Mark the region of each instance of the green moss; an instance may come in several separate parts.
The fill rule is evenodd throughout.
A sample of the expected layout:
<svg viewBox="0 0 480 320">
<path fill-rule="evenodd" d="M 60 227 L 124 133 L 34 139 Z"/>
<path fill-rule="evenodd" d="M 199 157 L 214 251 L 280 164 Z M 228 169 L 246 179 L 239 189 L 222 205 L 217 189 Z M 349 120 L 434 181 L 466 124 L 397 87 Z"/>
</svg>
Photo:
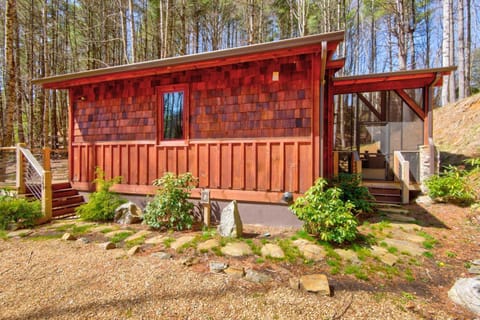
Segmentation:
<svg viewBox="0 0 480 320">
<path fill-rule="evenodd" d="M 388 252 L 392 254 L 394 254 L 398 252 L 398 248 L 391 246 L 390 245 L 387 249 Z"/>
<path fill-rule="evenodd" d="M 142 245 L 145 242 L 146 236 L 142 236 L 142 237 L 135 239 L 131 241 L 127 241 L 125 244 L 127 248 L 131 248 L 138 245 Z"/>
<path fill-rule="evenodd" d="M 298 258 L 303 258 L 303 257 L 298 248 L 291 243 L 293 242 L 289 239 L 280 239 L 277 243 L 279 244 L 278 245 L 283 251 L 285 255 L 284 259 L 291 263 L 292 263 L 296 262 Z"/>
<path fill-rule="evenodd" d="M 170 248 L 172 243 L 175 242 L 175 238 L 170 237 L 166 238 L 164 241 L 163 239 L 163 244 L 164 244 L 166 248 Z"/>
<path fill-rule="evenodd" d="M 40 235 L 32 236 L 25 239 L 27 239 L 33 241 L 43 241 L 47 240 L 58 239 L 62 237 L 62 234 L 47 234 L 45 235 Z"/>
<path fill-rule="evenodd" d="M 132 235 L 133 232 L 129 231 L 124 231 L 126 232 L 122 232 L 115 235 L 110 239 L 110 242 L 115 243 L 115 244 L 125 240 L 127 238 L 131 235 Z"/>
<path fill-rule="evenodd" d="M 358 279 L 367 281 L 368 279 L 369 281 L 368 275 L 364 272 L 362 267 L 358 265 L 347 265 L 344 270 L 344 273 L 347 274 L 352 274 Z"/>
<path fill-rule="evenodd" d="M 429 251 L 427 251 L 423 253 L 423 257 L 424 256 L 430 259 L 433 259 L 434 257 L 433 253 Z"/>
<path fill-rule="evenodd" d="M 9 234 L 4 230 L 0 230 L 0 239 L 7 240 L 8 238 L 7 234 Z"/>
<path fill-rule="evenodd" d="M 56 232 L 57 231 L 60 232 L 65 232 L 70 230 L 71 228 L 75 226 L 75 223 L 71 223 L 73 224 L 64 224 L 54 228 Z"/>
<path fill-rule="evenodd" d="M 415 278 L 411 269 L 407 268 L 404 272 L 405 278 L 407 281 L 412 282 L 416 279 Z"/>
</svg>

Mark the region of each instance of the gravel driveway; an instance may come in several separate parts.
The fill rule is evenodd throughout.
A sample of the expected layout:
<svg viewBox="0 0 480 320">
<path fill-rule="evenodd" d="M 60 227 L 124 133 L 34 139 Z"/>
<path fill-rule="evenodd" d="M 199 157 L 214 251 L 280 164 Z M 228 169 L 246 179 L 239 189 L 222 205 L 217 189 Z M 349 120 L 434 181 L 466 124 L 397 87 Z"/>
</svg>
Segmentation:
<svg viewBox="0 0 480 320">
<path fill-rule="evenodd" d="M 428 305 L 428 299 L 422 298 L 415 301 L 416 308 L 409 306 L 400 293 L 373 290 L 372 284 L 366 285 L 365 289 L 359 289 L 358 283 L 352 287 L 349 281 L 329 280 L 335 292 L 332 298 L 291 289 L 285 281 L 273 281 L 266 285 L 251 283 L 244 279 L 235 279 L 223 274 L 214 274 L 181 265 L 180 260 L 164 260 L 148 255 L 128 257 L 121 253 L 122 249 L 106 251 L 93 244 L 52 240 L 35 241 L 22 239 L 11 239 L 7 241 L 0 240 L 0 319 L 296 319 L 420 319 L 422 306 Z M 431 317 L 437 319 L 450 318 L 440 312 Z"/>
</svg>

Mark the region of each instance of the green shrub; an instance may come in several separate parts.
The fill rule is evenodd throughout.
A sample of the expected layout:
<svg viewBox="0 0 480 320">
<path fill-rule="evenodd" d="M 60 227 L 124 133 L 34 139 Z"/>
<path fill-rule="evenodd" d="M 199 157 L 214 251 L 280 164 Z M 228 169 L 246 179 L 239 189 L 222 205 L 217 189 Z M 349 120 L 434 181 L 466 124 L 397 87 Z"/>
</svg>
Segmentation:
<svg viewBox="0 0 480 320">
<path fill-rule="evenodd" d="M 151 227 L 157 229 L 162 228 L 182 230 L 185 229 L 191 229 L 193 222 L 193 216 L 192 212 L 194 205 L 188 201 L 191 189 L 195 187 L 197 183 L 197 179 L 190 173 L 185 173 L 178 176 L 172 173 L 167 172 L 163 177 L 154 181 L 153 185 L 160 187 L 156 195 L 152 201 L 147 204 L 144 214 L 144 222 Z"/>
<path fill-rule="evenodd" d="M 309 188 L 303 197 L 299 197 L 290 208 L 298 218 L 304 222 L 304 230 L 317 236 L 323 241 L 341 243 L 354 240 L 357 236 L 357 231 L 356 227 L 358 223 L 352 213 L 354 206 L 349 200 L 345 202 L 341 199 L 342 193 L 341 189 L 335 187 L 323 190 L 327 183 L 325 179 L 319 178 L 312 187 Z"/>
<path fill-rule="evenodd" d="M 467 178 L 470 172 L 467 170 L 461 170 L 456 167 L 450 165 L 439 175 L 435 175 L 426 180 L 425 183 L 428 189 L 428 195 L 436 201 L 447 202 L 463 205 L 471 205 L 475 200 L 475 194 L 473 189 L 469 186 Z"/>
<path fill-rule="evenodd" d="M 25 199 L 19 198 L 14 197 L 9 195 L 0 196 L 0 230 L 5 230 L 10 223 L 16 223 L 21 225 L 24 227 L 29 227 L 34 226 L 36 220 L 42 216 L 41 203 L 38 201 L 29 201 Z"/>
<path fill-rule="evenodd" d="M 97 184 L 97 191 L 91 194 L 88 202 L 80 206 L 75 210 L 82 220 L 101 221 L 109 221 L 113 220 L 116 208 L 127 201 L 122 199 L 118 194 L 110 191 L 110 188 L 115 184 L 121 182 L 121 176 L 110 180 L 105 180 L 103 171 L 97 167 L 96 172 L 97 179 L 93 181 Z"/>
<path fill-rule="evenodd" d="M 342 190 L 341 198 L 344 202 L 349 201 L 354 205 L 354 212 L 359 213 L 363 212 L 365 213 L 369 213 L 373 212 L 374 208 L 374 198 L 369 191 L 367 187 L 361 185 L 361 176 L 357 174 L 352 174 L 340 173 L 334 183 L 338 187 Z"/>
</svg>

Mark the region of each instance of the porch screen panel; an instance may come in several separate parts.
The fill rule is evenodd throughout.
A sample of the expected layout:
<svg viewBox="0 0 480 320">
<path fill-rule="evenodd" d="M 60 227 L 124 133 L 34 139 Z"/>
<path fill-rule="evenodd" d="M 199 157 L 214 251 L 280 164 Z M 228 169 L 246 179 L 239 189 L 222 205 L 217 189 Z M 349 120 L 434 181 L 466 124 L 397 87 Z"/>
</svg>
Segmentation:
<svg viewBox="0 0 480 320">
<path fill-rule="evenodd" d="M 184 91 L 177 91 L 175 92 L 169 92 L 163 93 L 163 139 L 169 140 L 178 139 L 182 139 L 184 135 L 183 121 L 184 105 Z"/>
</svg>

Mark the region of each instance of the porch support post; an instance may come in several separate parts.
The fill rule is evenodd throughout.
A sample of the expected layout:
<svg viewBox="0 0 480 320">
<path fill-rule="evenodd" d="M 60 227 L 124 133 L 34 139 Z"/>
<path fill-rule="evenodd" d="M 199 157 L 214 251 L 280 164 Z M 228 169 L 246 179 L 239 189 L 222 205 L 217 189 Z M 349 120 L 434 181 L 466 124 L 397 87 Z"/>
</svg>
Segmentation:
<svg viewBox="0 0 480 320">
<path fill-rule="evenodd" d="M 319 158 L 320 156 L 319 163 L 320 164 L 319 173 L 320 177 L 324 177 L 324 161 L 325 131 L 324 133 L 325 127 L 325 123 L 324 125 L 325 117 L 325 76 L 326 72 L 327 50 L 327 42 L 322 40 L 321 47 L 322 45 L 321 54 L 320 79 L 320 123 L 320 143 Z"/>
<path fill-rule="evenodd" d="M 19 149 L 27 146 L 26 145 L 25 143 L 18 143 L 16 149 L 16 186 L 17 194 L 24 194 L 26 193 L 26 189 L 24 175 L 24 157 L 22 151 Z"/>
<path fill-rule="evenodd" d="M 442 74 L 437 71 L 435 78 L 429 86 L 424 88 L 424 101 L 425 105 L 424 108 L 425 112 L 424 127 L 424 144 L 429 146 L 429 155 L 430 161 L 429 172 L 430 176 L 435 174 L 435 147 L 433 137 L 433 89 L 436 84 L 442 79 Z"/>
</svg>

